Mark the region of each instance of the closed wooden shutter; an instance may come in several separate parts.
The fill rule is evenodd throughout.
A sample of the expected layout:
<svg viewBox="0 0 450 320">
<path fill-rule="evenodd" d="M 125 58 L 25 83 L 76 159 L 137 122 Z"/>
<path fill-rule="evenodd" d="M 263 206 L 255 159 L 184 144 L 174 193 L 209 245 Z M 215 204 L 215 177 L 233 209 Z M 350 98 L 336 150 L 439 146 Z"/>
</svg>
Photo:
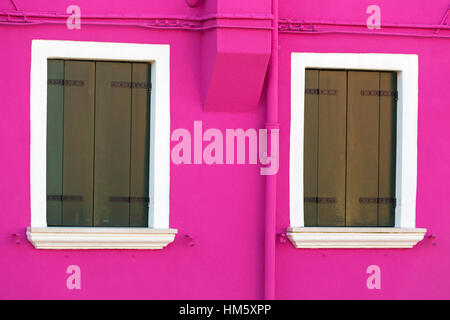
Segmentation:
<svg viewBox="0 0 450 320">
<path fill-rule="evenodd" d="M 144 63 L 100 62 L 49 60 L 48 69 L 48 79 L 47 174 L 47 218 L 49 226 L 72 226 L 143 227 L 148 225 L 149 135 L 150 110 L 149 105 L 149 65 Z"/>
<path fill-rule="evenodd" d="M 386 72 L 314 70 L 306 70 L 305 108 L 304 195 L 305 226 L 393 226 L 395 207 L 395 177 L 396 105 L 395 94 L 396 90 L 395 73 Z"/>
</svg>

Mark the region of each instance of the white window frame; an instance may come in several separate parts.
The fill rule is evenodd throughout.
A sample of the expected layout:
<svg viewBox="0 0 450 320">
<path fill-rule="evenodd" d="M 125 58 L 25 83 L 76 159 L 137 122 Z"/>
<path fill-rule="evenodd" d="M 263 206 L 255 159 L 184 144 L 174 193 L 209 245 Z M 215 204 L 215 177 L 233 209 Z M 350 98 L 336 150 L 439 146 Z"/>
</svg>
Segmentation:
<svg viewBox="0 0 450 320">
<path fill-rule="evenodd" d="M 417 173 L 417 131 L 418 109 L 418 56 L 413 54 L 340 53 L 305 53 L 293 52 L 291 58 L 291 116 L 290 139 L 290 173 L 289 177 L 290 191 L 290 227 L 287 232 L 289 237 L 296 247 L 313 248 L 328 247 L 411 247 L 423 238 L 426 229 L 415 229 Z M 306 68 L 325 69 L 368 70 L 393 71 L 397 73 L 397 86 L 398 94 L 397 109 L 396 193 L 397 205 L 395 211 L 395 228 L 304 228 L 303 158 L 304 144 L 304 108 L 305 72 Z M 372 241 L 366 241 L 371 237 Z"/>
<path fill-rule="evenodd" d="M 170 45 L 73 41 L 47 40 L 32 40 L 30 84 L 30 173 L 31 195 L 31 224 L 27 232 L 29 240 L 38 248 L 137 248 L 141 249 L 152 248 L 161 248 L 173 241 L 177 230 L 169 228 L 170 155 Z M 152 65 L 151 72 L 152 92 L 151 96 L 149 176 L 149 197 L 148 228 L 99 228 L 95 227 L 79 228 L 47 227 L 46 196 L 46 144 L 47 122 L 47 59 L 75 59 L 84 60 L 146 62 Z"/>
</svg>

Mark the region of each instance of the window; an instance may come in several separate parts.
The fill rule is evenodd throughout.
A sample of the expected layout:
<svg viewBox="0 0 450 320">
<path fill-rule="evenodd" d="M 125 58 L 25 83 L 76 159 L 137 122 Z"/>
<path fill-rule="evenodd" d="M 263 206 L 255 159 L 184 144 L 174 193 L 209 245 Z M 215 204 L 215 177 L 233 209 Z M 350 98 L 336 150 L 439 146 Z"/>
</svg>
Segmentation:
<svg viewBox="0 0 450 320">
<path fill-rule="evenodd" d="M 64 60 L 48 60 L 47 115 L 47 224 L 51 226 L 148 227 L 149 133 L 149 98 L 151 86 L 149 77 L 150 65 L 145 63 L 103 62 Z"/>
<path fill-rule="evenodd" d="M 314 227 L 393 227 L 395 210 L 396 100 L 397 95 L 396 72 L 358 71 L 344 71 L 307 69 L 305 82 L 304 135 L 304 203 L 305 226 Z"/>
<path fill-rule="evenodd" d="M 418 90 L 418 55 L 401 54 L 345 53 L 291 53 L 291 105 L 289 189 L 290 225 L 287 229 L 287 236 L 296 248 L 411 248 L 425 236 L 426 229 L 416 227 L 417 142 Z"/>
<path fill-rule="evenodd" d="M 48 40 L 32 40 L 30 82 L 30 184 L 31 224 L 27 229 L 28 240 L 38 249 L 161 249 L 173 241 L 178 230 L 169 228 L 170 151 L 170 45 Z M 149 82 L 153 86 L 149 92 Z"/>
</svg>

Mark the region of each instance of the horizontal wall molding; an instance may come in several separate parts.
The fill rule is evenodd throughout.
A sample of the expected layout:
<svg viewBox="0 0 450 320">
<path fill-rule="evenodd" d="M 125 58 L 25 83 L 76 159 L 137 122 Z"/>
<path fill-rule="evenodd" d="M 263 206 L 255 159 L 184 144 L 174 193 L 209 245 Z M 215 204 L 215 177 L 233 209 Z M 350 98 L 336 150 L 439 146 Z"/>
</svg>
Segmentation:
<svg viewBox="0 0 450 320">
<path fill-rule="evenodd" d="M 271 30 L 272 26 L 273 14 L 213 14 L 201 16 L 172 15 L 106 14 L 83 14 L 81 23 L 88 25 L 131 26 L 164 30 L 179 30 L 202 31 L 219 28 Z M 301 20 L 286 18 L 279 18 L 279 32 L 295 34 L 349 34 L 424 37 L 429 38 L 450 38 L 450 27 L 444 19 L 438 24 L 417 24 L 383 23 L 378 30 L 368 30 L 365 21 L 360 22 L 348 21 L 325 21 Z M 4 10 L 0 12 L 0 24 L 15 25 L 66 24 L 69 15 L 65 13 L 49 12 L 19 11 Z M 429 29 L 429 33 L 416 32 Z"/>
<path fill-rule="evenodd" d="M 150 29 L 165 30 L 173 30 L 204 31 L 214 29 L 243 29 L 272 30 L 273 15 L 253 14 L 221 14 L 198 16 L 172 15 L 148 15 L 128 14 L 130 15 L 105 14 L 87 15 L 83 14 L 80 21 L 81 25 L 125 26 L 132 26 Z M 55 24 L 61 24 L 65 25 L 70 15 L 63 13 L 30 12 L 18 11 L 0 11 L 0 24 L 25 26 L 30 25 Z"/>
<path fill-rule="evenodd" d="M 341 22 L 333 21 L 311 21 L 288 19 L 280 19 L 278 28 L 280 33 L 291 34 L 316 35 L 327 34 L 346 34 L 363 35 L 394 36 L 410 37 L 429 38 L 437 38 L 446 39 L 450 38 L 450 26 L 443 23 L 439 24 L 411 24 L 385 23 L 381 24 L 379 29 L 368 29 L 366 23 L 345 21 Z"/>
<path fill-rule="evenodd" d="M 411 248 L 423 239 L 427 230 L 423 228 L 365 228 L 319 227 L 289 227 L 287 230 L 287 236 L 292 243 L 297 248 Z"/>
<path fill-rule="evenodd" d="M 306 20 L 284 19 L 280 19 L 279 24 L 280 24 L 279 29 L 281 31 L 289 30 L 308 31 L 318 31 L 316 27 L 319 26 L 329 26 L 350 27 L 355 28 L 359 27 L 367 29 L 367 25 L 365 21 L 364 22 L 338 21 L 330 21 Z M 384 23 L 380 25 L 380 30 L 383 28 L 390 29 L 388 28 L 399 29 L 415 29 L 450 30 L 450 25 L 442 24 L 412 24 L 390 23 Z"/>
<path fill-rule="evenodd" d="M 83 228 L 61 227 L 55 227 L 39 228 L 27 227 L 27 237 L 36 249 L 161 249 L 165 247 L 173 241 L 177 233 L 177 229 L 160 229 L 138 228 L 109 228 L 89 227 Z"/>
</svg>

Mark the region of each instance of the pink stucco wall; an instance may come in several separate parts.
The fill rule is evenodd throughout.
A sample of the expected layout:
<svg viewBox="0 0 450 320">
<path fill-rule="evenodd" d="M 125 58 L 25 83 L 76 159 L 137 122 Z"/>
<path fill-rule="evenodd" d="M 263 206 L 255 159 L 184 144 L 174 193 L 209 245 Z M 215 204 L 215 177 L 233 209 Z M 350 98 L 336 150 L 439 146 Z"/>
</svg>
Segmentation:
<svg viewBox="0 0 450 320">
<path fill-rule="evenodd" d="M 170 44 L 171 58 L 171 129 L 182 128 L 192 130 L 194 120 L 203 120 L 203 128 L 262 128 L 265 121 L 265 85 L 258 109 L 247 112 L 206 112 L 203 108 L 200 74 L 201 65 L 202 32 L 173 30 L 150 30 L 142 28 L 117 26 L 82 26 L 82 30 L 69 30 L 63 25 L 42 25 L 32 26 L 0 25 L 0 177 L 0 298 L 91 299 L 261 299 L 263 292 L 264 214 L 264 180 L 257 165 L 171 165 L 170 206 L 170 226 L 179 230 L 176 240 L 161 251 L 107 250 L 36 250 L 26 239 L 25 230 L 30 224 L 30 65 L 31 39 L 75 40 Z M 450 204 L 447 200 L 450 187 L 450 152 L 448 146 L 450 139 L 450 92 L 448 85 L 450 70 L 450 39 L 340 34 L 302 35 L 281 33 L 280 37 L 279 68 L 280 168 L 278 176 L 277 211 L 277 233 L 283 233 L 289 224 L 289 151 L 290 101 L 290 52 L 331 52 L 410 53 L 419 55 L 418 182 L 416 224 L 435 236 L 434 240 L 427 238 L 412 249 L 370 250 L 295 250 L 290 242 L 276 244 L 276 297 L 281 299 L 356 298 L 360 299 L 435 298 L 450 298 L 450 235 Z M 369 1 L 357 0 L 335 1 L 301 1 L 285 0 L 280 2 L 280 18 L 315 20 L 343 20 L 365 23 L 367 5 L 378 4 L 382 11 L 382 23 L 439 24 L 449 4 L 448 0 L 422 1 Z M 134 13 L 162 15 L 196 14 L 195 9 L 189 9 L 183 0 L 165 1 L 96 1 L 78 0 L 83 13 Z M 20 10 L 63 12 L 74 1 L 16 0 Z M 247 13 L 267 13 L 267 3 L 255 5 L 259 0 L 245 2 L 235 0 L 220 4 L 222 12 Z M 382 290 L 368 290 L 366 286 L 366 267 L 373 264 L 381 266 Z M 66 267 L 73 264 L 81 266 L 82 290 L 66 289 Z M 9 1 L 1 0 L 0 10 L 14 10 Z M 207 1 L 205 11 L 218 9 Z M 194 246 L 190 246 L 184 235 L 193 237 Z"/>
</svg>

